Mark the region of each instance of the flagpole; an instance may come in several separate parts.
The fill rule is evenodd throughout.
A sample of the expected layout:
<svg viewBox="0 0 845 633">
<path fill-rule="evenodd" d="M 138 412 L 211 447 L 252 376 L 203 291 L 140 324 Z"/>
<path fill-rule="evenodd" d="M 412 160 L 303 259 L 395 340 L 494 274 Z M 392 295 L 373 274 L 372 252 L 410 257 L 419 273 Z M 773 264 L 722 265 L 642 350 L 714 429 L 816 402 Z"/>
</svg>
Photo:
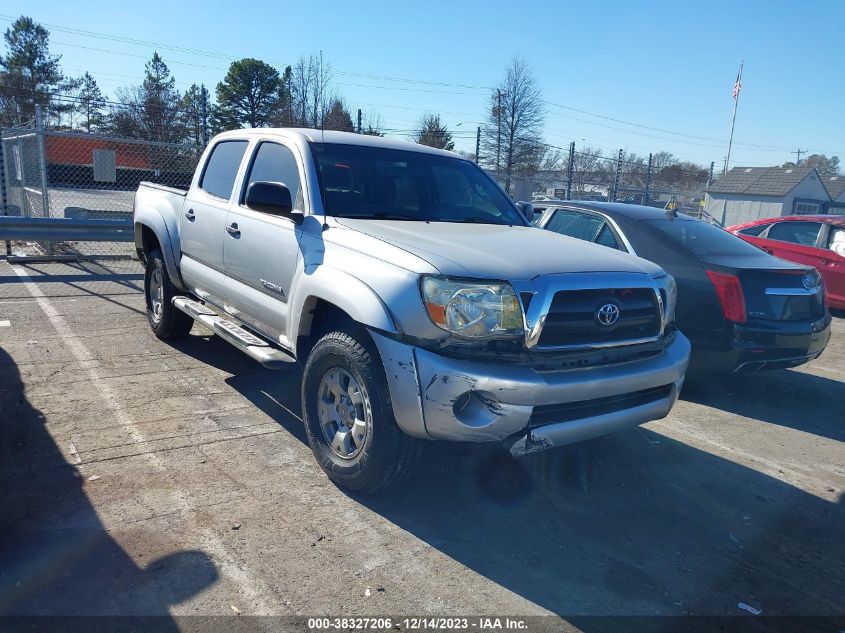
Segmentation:
<svg viewBox="0 0 845 633">
<path fill-rule="evenodd" d="M 741 90 L 738 90 L 736 93 L 734 106 L 733 110 L 729 142 L 725 164 L 724 173 L 725 175 L 728 171 L 731 152 L 732 142 L 734 131 L 735 122 L 738 103 Z M 741 63 L 736 86 L 741 87 L 741 82 L 744 60 Z"/>
</svg>

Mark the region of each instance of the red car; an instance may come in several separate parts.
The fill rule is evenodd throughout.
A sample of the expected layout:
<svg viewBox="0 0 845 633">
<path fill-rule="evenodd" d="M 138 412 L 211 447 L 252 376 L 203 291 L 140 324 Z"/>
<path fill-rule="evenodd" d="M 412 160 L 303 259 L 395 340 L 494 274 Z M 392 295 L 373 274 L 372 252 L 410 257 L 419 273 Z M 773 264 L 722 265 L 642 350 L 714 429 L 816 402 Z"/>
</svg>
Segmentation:
<svg viewBox="0 0 845 633">
<path fill-rule="evenodd" d="M 786 260 L 815 267 L 821 275 L 825 283 L 830 307 L 845 310 L 845 216 L 829 215 L 812 216 L 811 215 L 781 217 L 759 220 L 726 228 L 731 232 L 769 253 Z"/>
</svg>

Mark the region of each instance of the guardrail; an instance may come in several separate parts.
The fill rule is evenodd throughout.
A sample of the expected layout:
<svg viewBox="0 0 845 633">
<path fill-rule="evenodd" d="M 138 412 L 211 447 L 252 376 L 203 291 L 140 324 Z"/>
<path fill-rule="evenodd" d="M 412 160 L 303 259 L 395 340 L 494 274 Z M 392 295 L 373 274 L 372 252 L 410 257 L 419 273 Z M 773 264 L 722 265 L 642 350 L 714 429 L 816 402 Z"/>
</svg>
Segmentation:
<svg viewBox="0 0 845 633">
<path fill-rule="evenodd" d="M 21 241 L 25 240 L 54 242 L 63 241 L 85 242 L 89 241 L 130 242 L 134 241 L 134 229 L 131 217 L 123 219 L 32 218 L 0 216 L 0 241 Z"/>
</svg>

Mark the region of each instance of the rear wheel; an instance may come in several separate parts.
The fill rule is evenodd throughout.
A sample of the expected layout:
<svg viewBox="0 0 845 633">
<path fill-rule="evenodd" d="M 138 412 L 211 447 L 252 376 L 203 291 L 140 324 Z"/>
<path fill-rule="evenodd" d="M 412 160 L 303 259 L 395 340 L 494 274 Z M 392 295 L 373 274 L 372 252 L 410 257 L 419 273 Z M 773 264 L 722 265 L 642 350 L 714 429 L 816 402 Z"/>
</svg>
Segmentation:
<svg viewBox="0 0 845 633">
<path fill-rule="evenodd" d="M 176 309 L 172 304 L 172 299 L 180 294 L 172 282 L 167 272 L 163 256 L 159 249 L 155 249 L 147 256 L 147 265 L 145 273 L 145 290 L 147 317 L 151 328 L 157 337 L 161 339 L 174 339 L 186 336 L 192 328 L 193 320 L 190 316 Z"/>
<path fill-rule="evenodd" d="M 322 337 L 312 349 L 305 366 L 302 387 L 302 398 L 305 426 L 310 446 L 319 464 L 333 482 L 351 491 L 374 492 L 406 478 L 412 471 L 419 459 L 422 443 L 402 432 L 396 424 L 384 371 L 375 350 L 371 351 L 363 343 L 368 342 L 365 333 L 332 332 Z"/>
</svg>

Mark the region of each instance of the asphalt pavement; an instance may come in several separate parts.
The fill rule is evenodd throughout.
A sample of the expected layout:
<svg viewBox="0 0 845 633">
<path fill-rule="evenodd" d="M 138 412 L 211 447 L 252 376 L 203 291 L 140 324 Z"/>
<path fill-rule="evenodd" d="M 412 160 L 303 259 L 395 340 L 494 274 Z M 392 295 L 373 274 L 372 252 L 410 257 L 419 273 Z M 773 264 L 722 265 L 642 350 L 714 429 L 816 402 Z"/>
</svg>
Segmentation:
<svg viewBox="0 0 845 633">
<path fill-rule="evenodd" d="M 300 419 L 298 370 L 270 372 L 197 326 L 186 341 L 170 344 L 156 340 L 146 325 L 141 274 L 97 264 L 12 264 L 0 260 L 0 614 L 228 615 L 561 615 L 572 630 L 611 631 L 596 615 L 796 615 L 845 615 L 845 319 L 835 319 L 832 343 L 821 358 L 801 368 L 689 382 L 670 417 L 632 430 L 517 462 L 494 446 L 431 444 L 412 480 L 377 497 L 354 497 L 331 485 L 311 457 Z"/>
</svg>

